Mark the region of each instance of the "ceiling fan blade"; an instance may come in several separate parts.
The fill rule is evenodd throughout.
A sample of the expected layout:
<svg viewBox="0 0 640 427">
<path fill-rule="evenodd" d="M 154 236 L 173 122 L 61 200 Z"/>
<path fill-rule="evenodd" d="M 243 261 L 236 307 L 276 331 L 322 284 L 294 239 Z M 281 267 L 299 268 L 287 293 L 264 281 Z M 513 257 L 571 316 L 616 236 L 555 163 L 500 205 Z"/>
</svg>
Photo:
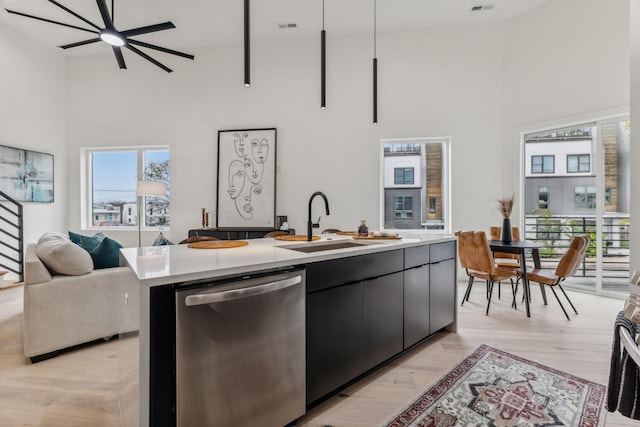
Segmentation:
<svg viewBox="0 0 640 427">
<path fill-rule="evenodd" d="M 54 0 L 47 0 L 51 3 L 62 9 L 68 13 L 74 16 L 98 30 L 101 30 L 101 28 L 95 24 L 71 10 L 63 5 L 59 3 Z"/>
<path fill-rule="evenodd" d="M 155 32 L 175 28 L 175 26 L 172 22 L 168 21 L 163 23 L 131 29 L 125 31 L 121 31 L 120 34 L 125 37 L 133 36 Z"/>
<path fill-rule="evenodd" d="M 145 53 L 141 51 L 133 46 L 129 44 L 125 44 L 125 45 L 128 49 L 146 59 L 164 70 L 169 73 L 170 73 L 174 70 L 172 70 L 159 62 Z"/>
<path fill-rule="evenodd" d="M 115 55 L 120 69 L 125 69 L 127 68 L 125 62 L 121 49 L 119 46 L 112 46 Z"/>
<path fill-rule="evenodd" d="M 127 39 L 128 43 L 148 48 L 182 57 L 193 60 L 194 59 L 194 55 L 189 54 L 170 49 L 140 41 L 131 39 Z"/>
<path fill-rule="evenodd" d="M 100 12 L 106 28 L 113 30 L 114 26 L 105 0 L 96 0 Z M 51 1 L 53 0 L 48 0 Z"/>
<path fill-rule="evenodd" d="M 61 48 L 64 49 L 72 48 L 89 44 L 102 41 L 101 40 L 98 36 L 98 38 L 90 39 L 78 42 L 68 44 L 59 46 L 57 46 Z"/>
<path fill-rule="evenodd" d="M 27 14 L 25 13 L 15 11 L 7 9 L 4 9 L 9 13 L 18 15 L 38 20 L 59 25 L 75 29 L 92 33 L 96 34 L 98 32 L 80 27 L 73 25 L 60 22 Z"/>
</svg>

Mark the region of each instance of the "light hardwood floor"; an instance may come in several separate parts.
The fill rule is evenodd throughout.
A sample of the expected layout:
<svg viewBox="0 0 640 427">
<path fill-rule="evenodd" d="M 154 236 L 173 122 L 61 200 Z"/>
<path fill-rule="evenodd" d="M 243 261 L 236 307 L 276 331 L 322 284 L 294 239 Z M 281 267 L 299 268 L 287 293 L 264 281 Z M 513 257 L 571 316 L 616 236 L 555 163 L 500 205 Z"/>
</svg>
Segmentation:
<svg viewBox="0 0 640 427">
<path fill-rule="evenodd" d="M 532 318 L 527 318 L 522 307 L 515 311 L 511 308 L 506 285 L 501 301 L 494 297 L 489 317 L 484 315 L 485 301 L 483 284 L 475 285 L 469 302 L 459 309 L 458 334 L 444 333 L 432 339 L 313 409 L 298 422 L 298 426 L 318 427 L 377 426 L 385 422 L 466 356 L 478 345 L 483 343 L 602 384 L 607 385 L 614 319 L 624 301 L 573 292 L 569 293 L 580 313 L 567 322 L 555 300 L 550 300 L 548 306 L 543 306 L 538 289 L 533 288 Z M 22 286 L 0 291 L 0 426 L 122 426 L 119 397 L 122 393 L 121 373 L 134 357 L 122 340 L 114 340 L 67 352 L 55 358 L 33 365 L 22 355 Z M 607 413 L 605 426 L 627 426 L 640 424 L 616 414 Z M 464 294 L 464 284 L 458 288 L 458 295 Z"/>
</svg>

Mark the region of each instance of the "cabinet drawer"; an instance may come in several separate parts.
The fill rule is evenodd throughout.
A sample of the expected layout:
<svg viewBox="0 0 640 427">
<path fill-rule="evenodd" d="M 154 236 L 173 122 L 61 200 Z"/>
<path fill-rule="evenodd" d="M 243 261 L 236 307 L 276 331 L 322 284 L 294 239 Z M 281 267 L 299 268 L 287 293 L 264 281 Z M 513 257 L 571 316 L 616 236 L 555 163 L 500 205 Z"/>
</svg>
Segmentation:
<svg viewBox="0 0 640 427">
<path fill-rule="evenodd" d="M 430 251 L 429 249 L 430 245 L 422 245 L 424 246 L 411 247 L 405 249 L 405 258 L 404 265 L 405 269 L 409 269 L 415 267 L 423 265 L 428 264 L 430 260 Z"/>
<path fill-rule="evenodd" d="M 430 263 L 436 263 L 445 260 L 455 258 L 456 250 L 456 241 L 446 242 L 434 244 L 430 245 Z"/>
<path fill-rule="evenodd" d="M 380 276 L 404 270 L 403 269 L 403 249 L 396 250 L 324 261 L 308 264 L 306 266 L 306 281 L 307 293 L 340 285 Z"/>
</svg>

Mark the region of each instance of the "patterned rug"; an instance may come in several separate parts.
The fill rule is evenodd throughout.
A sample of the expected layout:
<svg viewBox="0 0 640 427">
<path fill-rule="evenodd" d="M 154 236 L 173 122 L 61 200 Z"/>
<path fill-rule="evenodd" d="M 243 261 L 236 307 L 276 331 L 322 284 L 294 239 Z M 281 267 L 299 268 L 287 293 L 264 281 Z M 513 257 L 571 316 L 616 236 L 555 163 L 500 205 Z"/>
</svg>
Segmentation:
<svg viewBox="0 0 640 427">
<path fill-rule="evenodd" d="M 586 427 L 604 426 L 604 410 L 606 387 L 510 354 L 482 344 L 468 357 L 459 364 L 386 425 L 387 427 L 406 426 L 435 426 L 439 427 L 460 426 L 534 427 L 561 426 Z"/>
</svg>

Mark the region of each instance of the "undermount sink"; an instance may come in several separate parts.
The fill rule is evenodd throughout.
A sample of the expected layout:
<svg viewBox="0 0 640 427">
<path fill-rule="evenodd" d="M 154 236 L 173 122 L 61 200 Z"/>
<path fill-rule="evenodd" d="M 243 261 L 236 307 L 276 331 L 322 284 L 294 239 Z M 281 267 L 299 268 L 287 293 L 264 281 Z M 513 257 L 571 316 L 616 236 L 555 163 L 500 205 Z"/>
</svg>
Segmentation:
<svg viewBox="0 0 640 427">
<path fill-rule="evenodd" d="M 307 253 L 332 250 L 366 246 L 375 242 L 359 242 L 347 240 L 339 240 L 337 241 L 310 242 L 306 244 L 279 246 L 281 248 Z"/>
</svg>

